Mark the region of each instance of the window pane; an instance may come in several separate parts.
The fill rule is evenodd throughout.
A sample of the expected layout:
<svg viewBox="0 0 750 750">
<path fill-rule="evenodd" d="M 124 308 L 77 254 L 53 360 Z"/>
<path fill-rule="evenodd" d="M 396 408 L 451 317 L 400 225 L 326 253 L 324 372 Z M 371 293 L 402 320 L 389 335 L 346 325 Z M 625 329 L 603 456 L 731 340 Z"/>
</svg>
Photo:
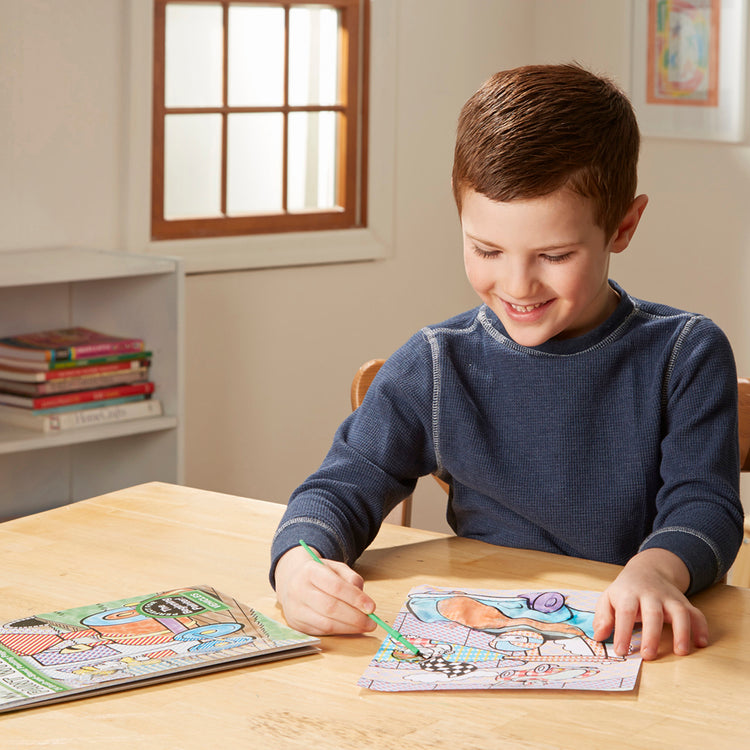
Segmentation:
<svg viewBox="0 0 750 750">
<path fill-rule="evenodd" d="M 215 4 L 170 4 L 166 6 L 165 59 L 165 103 L 167 107 L 198 106 L 218 106 L 222 105 L 223 35 L 223 22 L 221 5 Z"/>
<path fill-rule="evenodd" d="M 215 114 L 195 115 L 168 115 L 165 119 L 164 211 L 165 219 L 219 216 L 221 211 L 221 115 Z"/>
<path fill-rule="evenodd" d="M 283 8 L 278 7 L 231 5 L 229 12 L 229 55 L 228 101 L 230 106 L 278 106 L 283 104 L 284 80 L 284 43 L 285 25 Z"/>
<path fill-rule="evenodd" d="M 339 12 L 333 7 L 314 7 L 310 8 L 292 8 L 290 12 L 289 75 L 289 103 L 294 106 L 338 104 L 338 85 L 339 51 L 338 36 Z"/>
<path fill-rule="evenodd" d="M 339 116 L 334 112 L 306 113 L 298 112 L 289 114 L 288 151 L 288 210 L 293 211 L 323 209 L 330 209 L 336 207 L 337 139 L 337 125 Z"/>
<path fill-rule="evenodd" d="M 283 114 L 278 113 L 230 114 L 228 124 L 228 155 L 227 214 L 236 215 L 282 211 Z"/>
</svg>

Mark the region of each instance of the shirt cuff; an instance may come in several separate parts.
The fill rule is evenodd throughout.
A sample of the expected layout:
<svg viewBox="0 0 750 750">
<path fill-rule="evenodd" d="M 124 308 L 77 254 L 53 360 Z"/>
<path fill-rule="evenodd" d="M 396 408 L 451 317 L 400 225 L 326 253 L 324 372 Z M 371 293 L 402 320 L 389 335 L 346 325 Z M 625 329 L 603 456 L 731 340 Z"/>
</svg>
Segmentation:
<svg viewBox="0 0 750 750">
<path fill-rule="evenodd" d="M 693 529 L 678 527 L 668 527 L 652 533 L 642 544 L 639 551 L 654 548 L 666 549 L 679 557 L 686 566 L 690 575 L 690 583 L 685 595 L 691 596 L 710 586 L 719 580 L 726 572 L 721 569 L 721 559 L 711 540 L 703 534 Z"/>
<path fill-rule="evenodd" d="M 271 566 L 268 579 L 275 590 L 275 571 L 278 561 L 285 553 L 299 544 L 300 539 L 318 552 L 321 558 L 341 561 L 345 561 L 346 556 L 345 551 L 332 540 L 332 533 L 316 521 L 311 522 L 299 517 L 281 525 L 277 531 L 272 544 L 271 555 Z"/>
</svg>

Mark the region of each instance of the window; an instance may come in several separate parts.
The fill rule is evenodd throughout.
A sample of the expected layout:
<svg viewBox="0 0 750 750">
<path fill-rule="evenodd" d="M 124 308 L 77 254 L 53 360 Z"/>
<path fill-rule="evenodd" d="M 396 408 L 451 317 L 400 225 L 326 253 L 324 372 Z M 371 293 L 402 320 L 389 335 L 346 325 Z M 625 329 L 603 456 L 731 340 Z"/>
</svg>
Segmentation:
<svg viewBox="0 0 750 750">
<path fill-rule="evenodd" d="M 154 0 L 154 62 L 151 206 L 151 239 L 162 240 L 364 227 L 366 223 L 366 148 L 368 3 L 363 0 L 326 0 L 322 2 L 275 2 L 263 0 Z"/>
</svg>

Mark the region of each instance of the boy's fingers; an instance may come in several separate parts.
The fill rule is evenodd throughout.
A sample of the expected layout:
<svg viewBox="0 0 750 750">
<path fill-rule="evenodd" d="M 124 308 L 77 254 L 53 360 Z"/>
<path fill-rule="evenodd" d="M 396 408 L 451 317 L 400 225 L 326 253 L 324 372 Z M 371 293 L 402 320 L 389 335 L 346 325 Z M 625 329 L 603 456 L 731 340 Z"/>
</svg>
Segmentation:
<svg viewBox="0 0 750 750">
<path fill-rule="evenodd" d="M 363 589 L 364 585 L 364 579 L 355 571 L 343 562 L 339 562 L 329 560 L 325 562 L 339 577 L 360 589 Z"/>
<path fill-rule="evenodd" d="M 315 590 L 322 595 L 315 597 L 315 610 L 329 619 L 356 628 L 361 632 L 373 629 L 369 626 L 373 621 L 366 617 L 366 613 L 375 611 L 375 602 L 361 589 L 362 577 L 342 563 L 329 562 L 322 565 L 315 563 L 316 569 L 310 571 L 310 582 Z M 351 572 L 344 577 L 344 568 Z"/>
<path fill-rule="evenodd" d="M 347 568 L 353 576 L 347 574 L 344 578 L 342 567 L 347 567 L 340 563 L 335 564 L 329 562 L 323 566 L 317 564 L 318 570 L 311 571 L 311 584 L 325 594 L 356 610 L 360 613 L 366 614 L 375 611 L 375 602 L 364 592 L 359 584 L 363 583 L 361 577 L 353 571 Z"/>
<path fill-rule="evenodd" d="M 615 614 L 614 650 L 617 655 L 622 656 L 626 656 L 629 652 L 633 630 L 638 613 L 638 604 L 636 600 L 632 600 L 627 603 L 621 604 L 617 607 Z"/>
<path fill-rule="evenodd" d="M 593 620 L 594 634 L 594 639 L 600 642 L 604 641 L 611 635 L 615 620 L 613 608 L 610 600 L 606 592 L 599 598 L 596 606 Z"/>
<path fill-rule="evenodd" d="M 707 619 L 703 613 L 694 607 L 691 613 L 691 625 L 693 642 L 698 648 L 703 648 L 709 645 L 709 631 Z"/>
<path fill-rule="evenodd" d="M 345 633 L 350 634 L 367 632 L 374 629 L 375 623 L 359 610 L 347 603 L 313 587 L 305 601 L 305 619 L 315 630 L 316 634 L 326 635 L 336 633 Z"/>
<path fill-rule="evenodd" d="M 690 613 L 684 609 L 679 609 L 671 615 L 671 623 L 673 634 L 673 650 L 676 655 L 686 655 L 690 653 L 692 646 L 692 619 Z"/>
<path fill-rule="evenodd" d="M 677 607 L 672 611 L 668 611 L 673 632 L 673 648 L 675 654 L 685 655 L 691 652 L 693 644 L 700 648 L 708 646 L 708 623 L 702 612 L 690 604 L 688 607 Z"/>
<path fill-rule="evenodd" d="M 642 633 L 640 652 L 643 659 L 648 661 L 657 657 L 664 621 L 664 615 L 661 603 L 657 602 L 641 602 L 641 611 Z"/>
</svg>

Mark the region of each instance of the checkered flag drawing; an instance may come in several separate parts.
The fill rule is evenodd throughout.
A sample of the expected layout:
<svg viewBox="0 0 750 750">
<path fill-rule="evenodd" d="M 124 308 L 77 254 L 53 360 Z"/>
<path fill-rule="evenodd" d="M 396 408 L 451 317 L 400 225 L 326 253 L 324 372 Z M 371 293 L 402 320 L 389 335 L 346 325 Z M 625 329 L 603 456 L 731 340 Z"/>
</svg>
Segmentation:
<svg viewBox="0 0 750 750">
<path fill-rule="evenodd" d="M 477 665 L 464 662 L 449 662 L 440 655 L 437 655 L 418 662 L 418 666 L 425 671 L 440 673 L 445 675 L 449 678 L 460 677 L 469 674 L 477 669 Z"/>
</svg>

